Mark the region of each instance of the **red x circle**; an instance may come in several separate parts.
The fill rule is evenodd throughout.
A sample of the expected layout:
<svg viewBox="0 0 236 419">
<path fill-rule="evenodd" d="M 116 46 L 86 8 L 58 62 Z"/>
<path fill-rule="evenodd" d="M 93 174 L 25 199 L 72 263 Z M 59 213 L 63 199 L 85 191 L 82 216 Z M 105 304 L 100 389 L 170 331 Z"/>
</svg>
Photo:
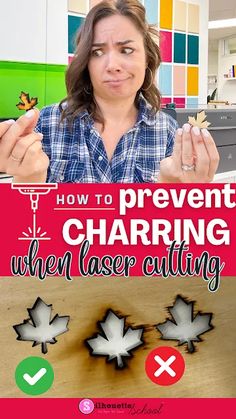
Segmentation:
<svg viewBox="0 0 236 419">
<path fill-rule="evenodd" d="M 185 367 L 185 362 L 183 357 L 179 351 L 178 352 L 175 348 L 163 346 L 153 349 L 149 354 L 146 359 L 145 367 L 146 373 L 150 380 L 159 385 L 163 386 L 167 386 L 175 384 L 176 382 L 180 380 L 184 373 Z"/>
</svg>

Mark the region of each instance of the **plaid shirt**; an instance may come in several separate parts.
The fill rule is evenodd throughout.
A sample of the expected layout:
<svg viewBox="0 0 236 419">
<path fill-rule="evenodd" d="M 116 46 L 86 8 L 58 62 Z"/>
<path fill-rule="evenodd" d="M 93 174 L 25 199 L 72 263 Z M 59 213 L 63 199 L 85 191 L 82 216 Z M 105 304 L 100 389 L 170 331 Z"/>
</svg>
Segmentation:
<svg viewBox="0 0 236 419">
<path fill-rule="evenodd" d="M 109 163 L 103 142 L 99 134 L 94 127 L 94 122 L 87 111 L 83 111 L 75 119 L 71 130 L 69 130 L 67 122 L 60 123 L 60 112 L 58 104 L 43 108 L 35 131 L 43 133 L 43 147 L 50 160 L 47 182 L 86 183 L 129 183 L 156 182 L 159 171 L 160 161 L 164 158 L 172 154 L 174 140 L 177 123 L 173 118 L 162 112 L 152 113 L 150 107 L 144 98 L 140 98 L 139 105 L 139 111 L 137 121 L 133 128 L 123 135 L 117 145 L 113 157 Z"/>
</svg>

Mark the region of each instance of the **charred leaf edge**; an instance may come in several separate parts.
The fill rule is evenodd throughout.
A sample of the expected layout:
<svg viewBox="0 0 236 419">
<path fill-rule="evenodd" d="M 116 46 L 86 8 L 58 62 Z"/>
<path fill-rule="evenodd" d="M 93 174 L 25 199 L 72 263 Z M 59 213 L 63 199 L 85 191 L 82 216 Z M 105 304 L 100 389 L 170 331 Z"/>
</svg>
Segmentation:
<svg viewBox="0 0 236 419">
<path fill-rule="evenodd" d="M 87 349 L 89 350 L 90 356 L 97 358 L 98 357 L 106 357 L 106 363 L 111 364 L 113 361 L 113 365 L 115 362 L 115 366 L 116 370 L 123 370 L 123 369 L 128 367 L 128 360 L 134 357 L 133 356 L 133 351 L 135 351 L 145 344 L 144 338 L 143 340 L 144 327 L 136 326 L 131 326 L 128 324 L 126 328 L 126 319 L 130 316 L 128 315 L 122 315 L 121 313 L 117 314 L 117 311 L 110 308 L 108 309 L 107 309 L 102 319 L 103 320 L 97 321 L 97 329 L 99 329 L 99 331 L 94 333 L 91 337 L 84 340 L 84 343 Z M 114 358 L 109 360 L 109 355 L 105 354 L 94 354 L 92 349 L 88 342 L 89 340 L 94 339 L 98 337 L 98 335 L 102 336 L 104 339 L 108 341 L 108 340 L 101 326 L 101 323 L 104 323 L 110 313 L 114 314 L 117 318 L 124 320 L 124 325 L 123 336 L 124 336 L 130 327 L 133 330 L 142 330 L 141 336 L 140 341 L 141 339 L 141 343 L 131 350 L 132 351 L 128 356 L 122 356 L 121 354 L 123 365 L 124 366 L 119 367 L 117 362 L 117 358 L 115 356 Z"/>
<path fill-rule="evenodd" d="M 213 313 L 205 312 L 203 313 L 200 309 L 194 316 L 194 305 L 198 302 L 195 300 L 191 300 L 190 301 L 188 297 L 184 297 L 180 294 L 177 294 L 177 295 L 174 302 L 172 306 L 170 306 L 166 307 L 167 310 L 171 318 L 167 318 L 164 322 L 156 324 L 155 327 L 158 331 L 162 334 L 158 327 L 159 326 L 163 325 L 168 320 L 172 323 L 176 325 L 178 325 L 177 324 L 172 315 L 170 310 L 173 308 L 179 298 L 180 299 L 186 303 L 184 304 L 191 305 L 192 310 L 191 311 L 191 322 L 193 322 L 197 315 L 203 316 L 208 315 L 209 319 L 208 323 L 209 329 L 199 335 L 196 336 L 198 340 L 191 340 L 191 342 L 202 342 L 204 341 L 200 336 L 214 329 L 214 327 L 211 323 L 211 322 L 213 318 Z M 178 346 L 186 345 L 186 353 L 194 354 L 193 353 L 197 352 L 197 349 L 193 343 L 192 344 L 193 349 L 192 351 L 188 350 L 188 343 L 186 342 L 180 343 L 177 339 L 171 338 L 164 338 L 163 335 L 159 337 L 162 340 L 178 341 L 177 347 Z"/>
</svg>

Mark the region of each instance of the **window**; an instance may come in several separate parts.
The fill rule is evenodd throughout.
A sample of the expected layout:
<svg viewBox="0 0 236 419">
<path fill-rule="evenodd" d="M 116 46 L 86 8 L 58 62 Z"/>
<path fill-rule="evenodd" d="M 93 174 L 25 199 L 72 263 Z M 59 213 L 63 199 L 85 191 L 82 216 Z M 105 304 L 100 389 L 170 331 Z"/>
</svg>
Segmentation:
<svg viewBox="0 0 236 419">
<path fill-rule="evenodd" d="M 236 54 L 236 34 L 235 36 L 228 38 L 224 40 L 224 55 L 231 55 Z"/>
</svg>

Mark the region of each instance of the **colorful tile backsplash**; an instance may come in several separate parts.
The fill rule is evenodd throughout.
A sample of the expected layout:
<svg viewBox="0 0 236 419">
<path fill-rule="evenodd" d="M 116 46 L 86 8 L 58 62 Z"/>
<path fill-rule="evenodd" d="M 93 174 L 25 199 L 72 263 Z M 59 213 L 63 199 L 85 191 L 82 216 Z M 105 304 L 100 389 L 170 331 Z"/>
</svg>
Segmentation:
<svg viewBox="0 0 236 419">
<path fill-rule="evenodd" d="M 170 29 L 170 31 L 173 27 L 173 0 L 160 0 L 160 25 L 159 23 L 160 28 L 166 29 Z"/>
<path fill-rule="evenodd" d="M 144 3 L 144 7 L 145 5 L 147 19 L 150 24 L 157 24 L 157 23 L 159 20 L 159 0 L 154 0 L 156 1 L 150 0 L 145 0 Z"/>
<path fill-rule="evenodd" d="M 180 0 L 159 0 L 158 5 L 158 13 L 150 8 L 157 2 L 152 1 L 152 5 L 144 0 L 143 4 L 146 8 L 148 3 L 148 13 L 147 15 L 149 23 L 155 23 L 160 32 L 160 46 L 162 58 L 162 62 L 157 80 L 159 88 L 162 94 L 162 103 L 164 107 L 166 103 L 175 102 L 177 107 L 192 106 L 198 106 L 199 86 L 199 34 L 200 6 Z M 160 18 L 155 21 L 150 21 L 149 16 L 155 16 L 157 13 Z"/>
<path fill-rule="evenodd" d="M 171 65 L 164 64 L 162 63 L 160 67 L 159 74 L 159 82 L 158 84 L 161 91 L 162 95 L 167 96 L 172 96 L 173 89 L 172 86 L 172 80 L 173 66 Z"/>
<path fill-rule="evenodd" d="M 144 0 L 140 2 L 145 6 L 147 19 L 150 24 L 154 24 L 159 29 L 160 37 L 160 46 L 162 58 L 162 63 L 158 72 L 157 83 L 162 95 L 162 102 L 163 106 L 171 102 L 175 102 L 176 106 L 184 107 L 185 105 L 198 106 L 199 84 L 199 34 L 200 6 L 180 0 Z M 74 51 L 74 41 L 76 32 L 82 23 L 89 9 L 102 0 L 68 0 L 68 61 L 70 61 Z"/>
<path fill-rule="evenodd" d="M 162 58 L 163 63 L 164 62 L 172 62 L 172 33 L 168 31 L 165 31 L 161 30 L 160 33 L 160 46 Z"/>
<path fill-rule="evenodd" d="M 181 65 L 183 66 L 174 66 L 173 71 L 173 91 L 175 96 L 181 95 L 179 96 L 185 96 L 186 94 L 186 87 L 185 89 L 186 83 L 186 75 L 185 66 Z"/>
<path fill-rule="evenodd" d="M 199 34 L 199 30 L 200 18 L 199 6 L 195 4 L 189 4 L 188 7 L 188 22 L 187 31 L 190 32 L 194 33 Z"/>
<path fill-rule="evenodd" d="M 78 16 L 68 15 L 68 52 L 69 54 L 73 54 L 75 49 L 75 44 L 76 34 L 79 27 L 80 27 L 84 20 L 84 17 Z"/>
<path fill-rule="evenodd" d="M 173 59 L 174 63 L 186 64 L 186 34 L 180 33 L 176 33 L 176 31 L 173 35 L 174 39 L 174 54 Z"/>
<path fill-rule="evenodd" d="M 89 8 L 87 0 L 68 0 L 68 11 L 71 12 L 76 13 L 85 14 L 87 13 Z"/>
<path fill-rule="evenodd" d="M 186 3 L 182 1 L 176 0 L 175 3 L 175 12 L 173 22 L 173 29 L 176 30 L 186 32 L 187 24 L 187 5 Z"/>
</svg>

